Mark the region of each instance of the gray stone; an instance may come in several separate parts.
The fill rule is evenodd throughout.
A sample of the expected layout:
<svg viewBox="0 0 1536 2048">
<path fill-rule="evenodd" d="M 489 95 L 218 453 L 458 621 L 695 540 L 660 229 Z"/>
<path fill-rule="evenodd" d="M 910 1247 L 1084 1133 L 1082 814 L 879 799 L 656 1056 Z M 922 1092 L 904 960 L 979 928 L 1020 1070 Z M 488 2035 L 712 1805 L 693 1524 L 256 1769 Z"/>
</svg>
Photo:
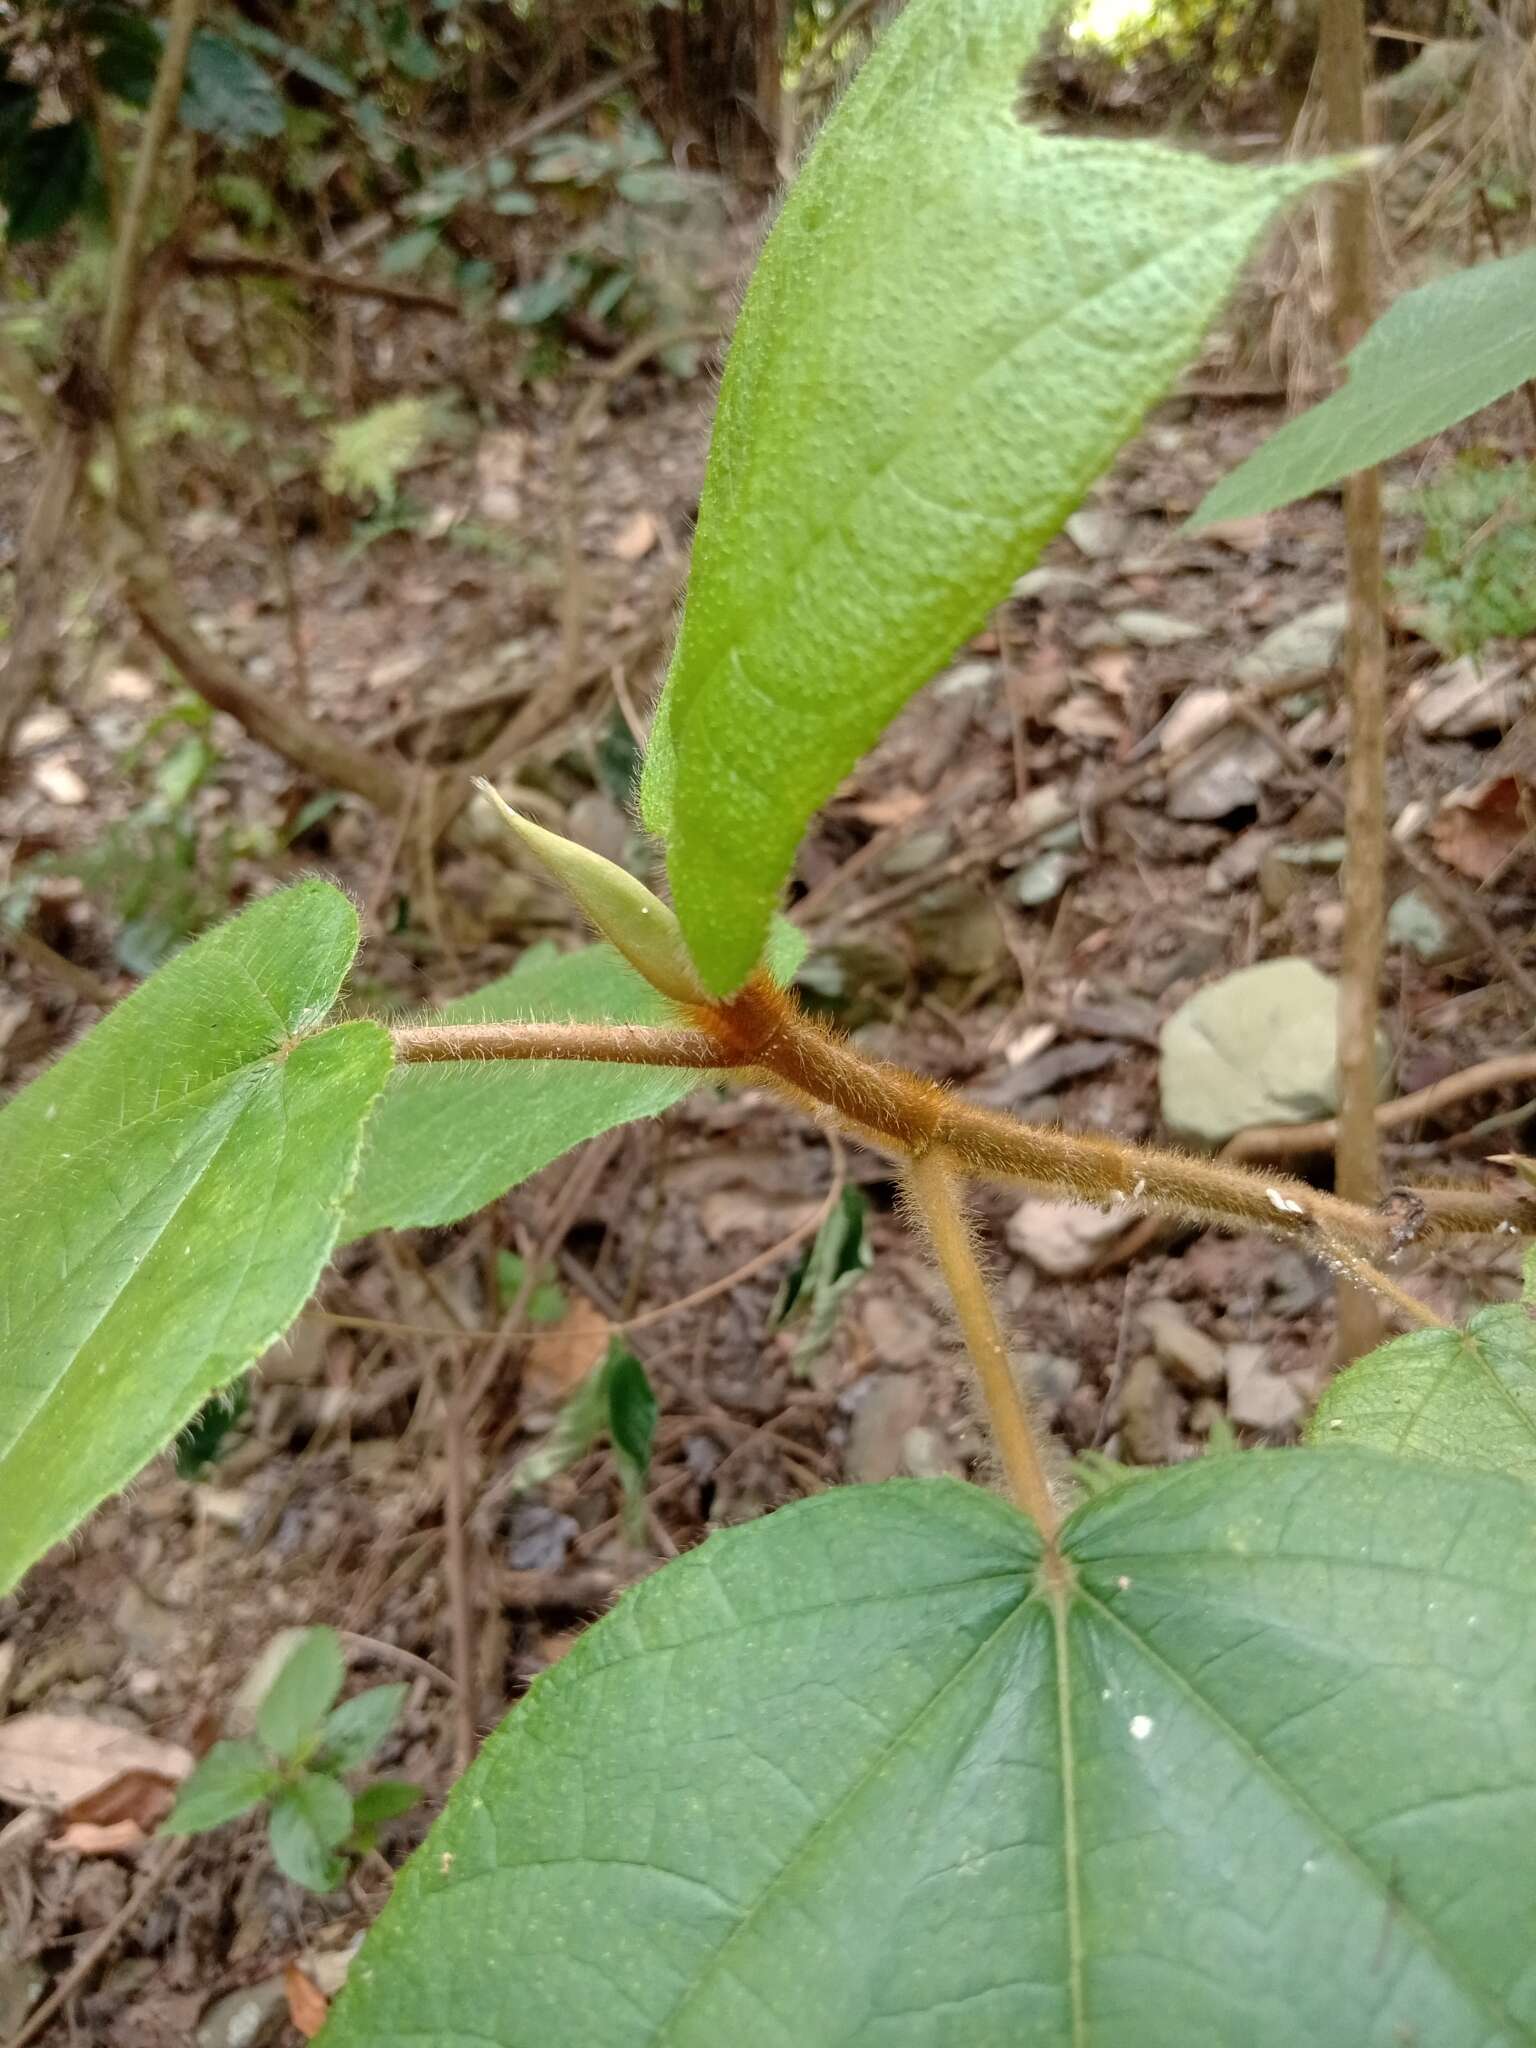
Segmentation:
<svg viewBox="0 0 1536 2048">
<path fill-rule="evenodd" d="M 1167 647 L 1206 637 L 1208 629 L 1201 625 L 1154 609 L 1132 608 L 1114 614 L 1114 623 L 1124 637 L 1137 645 L 1151 649 Z"/>
<path fill-rule="evenodd" d="M 1418 729 L 1430 736 L 1461 738 L 1506 730 L 1529 704 L 1536 681 L 1536 676 L 1522 673 L 1518 659 L 1491 666 L 1469 655 L 1439 671 L 1413 710 Z"/>
<path fill-rule="evenodd" d="M 1215 733 L 1208 744 L 1169 777 L 1166 808 L 1172 817 L 1187 821 L 1211 821 L 1257 803 L 1262 788 L 1279 764 L 1273 751 L 1259 734 L 1237 723 Z M 1161 748 L 1168 753 L 1196 738 L 1231 701 L 1231 691 L 1202 685 L 1187 689 L 1163 720 L 1158 733 Z"/>
<path fill-rule="evenodd" d="M 280 2039 L 288 2019 L 288 1999 L 283 1979 L 279 1977 L 230 1993 L 216 2002 L 198 2025 L 195 2037 L 197 2048 L 266 2048 Z"/>
<path fill-rule="evenodd" d="M 1237 666 L 1237 680 L 1247 687 L 1292 676 L 1299 678 L 1332 665 L 1339 657 L 1347 624 L 1348 606 L 1342 598 L 1312 608 L 1268 633 L 1256 648 Z"/>
<path fill-rule="evenodd" d="M 1027 907 L 1038 907 L 1059 897 L 1073 873 L 1075 864 L 1069 853 L 1057 850 L 1042 853 L 1019 870 L 1013 884 L 1013 890 L 1018 902 Z"/>
<path fill-rule="evenodd" d="M 1085 506 L 1066 520 L 1065 531 L 1080 553 L 1090 560 L 1106 560 L 1124 553 L 1130 532 L 1129 522 L 1116 512 Z"/>
<path fill-rule="evenodd" d="M 901 1470 L 908 1434 L 923 1425 L 927 1404 L 924 1382 L 917 1374 L 877 1372 L 867 1376 L 858 1391 L 858 1403 L 850 1428 L 845 1463 L 849 1479 L 858 1483 L 876 1483 L 891 1479 Z"/>
<path fill-rule="evenodd" d="M 916 1478 L 963 1477 L 962 1463 L 939 1432 L 928 1425 L 919 1425 L 907 1430 L 902 1442 L 902 1467 L 911 1476 Z"/>
<path fill-rule="evenodd" d="M 1140 1212 L 1124 1203 L 1107 1209 L 1030 1197 L 1016 1210 L 1005 1228 L 1009 1247 L 1025 1255 L 1039 1270 L 1057 1277 L 1069 1277 L 1086 1272 L 1098 1263 L 1109 1241 L 1121 1234 Z"/>
<path fill-rule="evenodd" d="M 1230 974 L 1198 991 L 1165 1023 L 1160 1036 L 1160 1087 L 1163 1118 L 1171 1131 L 1186 1140 L 1214 1147 L 1252 1126 L 1307 1122 L 1332 1115 L 1337 1107 L 1337 984 L 1306 961 L 1294 958 L 1271 961 Z M 1380 1049 L 1384 1072 L 1387 1049 L 1384 1040 Z"/>
<path fill-rule="evenodd" d="M 970 659 L 958 663 L 938 679 L 934 687 L 938 696 L 946 698 L 993 686 L 1001 676 L 1001 666 L 995 661 L 983 659 Z"/>
<path fill-rule="evenodd" d="M 1259 733 L 1238 727 L 1215 740 L 1169 779 L 1166 809 L 1171 817 L 1184 821 L 1211 822 L 1236 812 L 1257 805 L 1263 786 L 1279 765 L 1276 755 Z"/>
<path fill-rule="evenodd" d="M 1232 1423 L 1262 1431 L 1281 1431 L 1293 1427 L 1305 1409 L 1305 1396 L 1294 1380 L 1273 1371 L 1268 1362 L 1264 1345 L 1240 1342 L 1227 1349 L 1228 1394 L 1226 1407 Z"/>
<path fill-rule="evenodd" d="M 1024 1352 L 1019 1356 L 1018 1363 L 1020 1374 L 1031 1397 L 1049 1414 L 1057 1412 L 1076 1390 L 1082 1376 L 1077 1360 L 1048 1352 Z"/>
<path fill-rule="evenodd" d="M 937 826 L 914 832 L 894 846 L 880 864 L 880 872 L 885 877 L 895 879 L 917 874 L 935 866 L 949 853 L 953 834 L 948 826 Z"/>
<path fill-rule="evenodd" d="M 1098 580 L 1085 572 L 1047 566 L 1042 566 L 1028 572 L 1015 583 L 1012 594 L 1017 599 L 1045 603 L 1092 599 L 1098 595 Z"/>
<path fill-rule="evenodd" d="M 1386 932 L 1389 945 L 1406 947 L 1428 964 L 1447 958 L 1458 949 L 1459 940 L 1456 928 L 1441 910 L 1418 890 L 1410 890 L 1399 896 L 1392 904 L 1387 917 Z"/>
<path fill-rule="evenodd" d="M 1145 1303 L 1138 1318 L 1155 1352 L 1176 1380 L 1197 1394 L 1211 1394 L 1226 1378 L 1226 1357 L 1221 1345 L 1194 1326 L 1174 1304 L 1163 1299 Z"/>
<path fill-rule="evenodd" d="M 571 1544 L 580 1532 L 580 1525 L 574 1518 L 541 1503 L 526 1501 L 519 1504 L 509 1519 L 506 1543 L 506 1561 L 513 1570 L 559 1570 L 564 1564 Z"/>
<path fill-rule="evenodd" d="M 1165 1465 L 1174 1460 L 1180 1450 L 1179 1427 L 1182 1406 L 1157 1357 L 1143 1356 L 1134 1361 L 1126 1377 L 1121 1396 L 1120 1437 L 1126 1462 L 1139 1465 Z"/>
</svg>

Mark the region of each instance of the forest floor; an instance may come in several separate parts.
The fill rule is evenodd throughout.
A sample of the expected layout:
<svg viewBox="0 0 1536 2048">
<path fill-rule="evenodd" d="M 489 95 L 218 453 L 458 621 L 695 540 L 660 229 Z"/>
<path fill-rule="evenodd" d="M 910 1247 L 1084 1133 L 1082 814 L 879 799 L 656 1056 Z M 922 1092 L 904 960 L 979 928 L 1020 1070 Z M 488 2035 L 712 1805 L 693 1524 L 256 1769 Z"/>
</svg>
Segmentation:
<svg viewBox="0 0 1536 2048">
<path fill-rule="evenodd" d="M 0 1884 L 17 1961 L 0 1962 L 0 2040 L 104 1927 L 122 1928 L 47 2041 L 226 2044 L 292 2040 L 293 1965 L 326 1995 L 452 1778 L 458 1723 L 443 1525 L 450 1453 L 468 1466 L 475 1694 L 463 1712 L 484 1732 L 626 1583 L 727 1525 L 834 1482 L 977 1471 L 981 1448 L 932 1276 L 904 1233 L 890 1171 L 767 1101 L 703 1090 L 665 1118 L 592 1142 L 460 1227 L 342 1250 L 308 1313 L 254 1374 L 249 1406 L 197 1481 L 163 1459 L 0 1606 L 0 1711 L 66 1716 L 200 1748 L 277 1629 L 324 1621 L 344 1631 L 356 1680 L 411 1679 L 409 1705 L 383 1762 L 431 1795 L 337 1897 L 316 1900 L 277 1876 L 253 1825 L 197 1839 L 151 1899 L 127 1905 L 155 1844 L 82 1855 L 19 1800 L 0 1808 Z M 1343 736 L 1329 613 L 1343 596 L 1340 508 L 1327 498 L 1195 538 L 1180 529 L 1205 490 L 1284 416 L 1203 374 L 1160 410 L 1032 577 L 848 780 L 805 844 L 792 911 L 810 940 L 801 988 L 869 1045 L 1029 1118 L 1158 1140 L 1160 1027 L 1196 989 L 1257 961 L 1294 956 L 1337 969 Z M 364 735 L 466 755 L 522 717 L 504 775 L 551 823 L 614 856 L 634 847 L 625 801 L 683 575 L 706 443 L 708 387 L 642 372 L 615 383 L 573 456 L 567 432 L 581 386 L 480 388 L 481 425 L 411 479 L 419 528 L 352 551 L 309 524 L 292 548 L 312 707 Z M 177 795 L 171 681 L 109 602 L 106 577 L 80 592 L 55 695 L 27 718 L 0 821 L 16 867 L 127 831 L 102 865 L 40 882 L 31 925 L 73 967 L 124 993 L 124 943 L 150 946 L 167 884 L 145 910 L 122 846 L 152 844 L 200 918 L 315 870 L 352 892 L 366 923 L 357 1002 L 427 1006 L 502 974 L 536 937 L 577 938 L 571 916 L 540 879 L 458 853 L 424 873 L 418 850 L 352 799 L 314 807 L 316 791 L 218 717 L 195 789 Z M 1199 1456 L 1223 1413 L 1245 1443 L 1290 1441 L 1331 1370 L 1332 1276 L 1297 1253 L 1261 1240 L 1153 1233 L 1124 1216 L 1049 1213 L 998 1191 L 980 1199 L 992 1265 L 1036 1399 L 1068 1454 L 1095 1447 L 1143 1463 Z M 1399 620 L 1392 651 L 1391 813 L 1405 843 L 1469 896 L 1496 936 L 1454 926 L 1435 961 L 1393 944 L 1387 1006 L 1392 1097 L 1529 1046 L 1528 1010 L 1507 971 L 1526 957 L 1533 885 L 1496 799 L 1446 801 L 1523 775 L 1506 695 L 1439 730 L 1426 707 L 1446 665 Z M 247 480 L 172 455 L 174 540 L 190 603 L 211 636 L 275 690 L 294 688 L 280 597 Z M 602 1448 L 521 1499 L 506 1478 L 620 1324 L 661 1403 L 642 1545 L 626 1540 L 614 1465 Z M 864 1192 L 871 1268 L 841 1295 L 827 1340 L 807 1359 L 773 1314 L 783 1281 L 845 1184 Z M 1536 1105 L 1506 1088 L 1390 1131 L 1392 1179 L 1475 1176 L 1484 1155 L 1520 1149 Z M 1295 684 L 1178 777 L 1160 772 L 1187 691 L 1230 691 L 1266 635 L 1301 619 L 1313 636 L 1289 659 Z M 19 959 L 0 997 L 0 1085 L 23 1082 L 99 1013 L 51 964 Z M 1518 1288 L 1518 1261 L 1497 1241 L 1421 1260 L 1410 1282 L 1447 1315 Z M 532 1333 L 509 1328 L 498 1253 L 549 1264 L 559 1291 Z M 465 1439 L 451 1446 L 445 1394 L 492 1344 L 506 1356 Z M 33 476 L 18 437 L 0 422 L 0 496 L 13 534 Z M 1042 791 L 1068 799 L 1073 823 L 1040 841 Z M 1102 790 L 1140 764 L 1139 786 L 1108 804 Z M 1392 896 L 1418 881 L 1395 855 Z M 164 852 L 180 830 L 196 862 Z"/>
</svg>

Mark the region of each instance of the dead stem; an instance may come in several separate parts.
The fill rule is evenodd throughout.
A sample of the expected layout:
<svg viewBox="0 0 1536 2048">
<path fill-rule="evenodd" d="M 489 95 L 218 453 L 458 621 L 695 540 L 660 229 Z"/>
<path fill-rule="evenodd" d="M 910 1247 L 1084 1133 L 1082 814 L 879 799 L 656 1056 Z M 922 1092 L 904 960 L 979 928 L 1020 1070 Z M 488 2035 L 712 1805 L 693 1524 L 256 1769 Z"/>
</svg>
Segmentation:
<svg viewBox="0 0 1536 2048">
<path fill-rule="evenodd" d="M 1040 1449 L 1008 1357 L 1006 1345 L 976 1257 L 969 1227 L 957 1195 L 954 1163 L 942 1152 L 932 1149 L 909 1162 L 903 1175 L 913 1211 L 928 1235 L 955 1306 L 958 1322 L 981 1387 L 991 1426 L 1011 1492 L 1018 1506 L 1035 1522 L 1052 1553 L 1060 1523 Z"/>
</svg>

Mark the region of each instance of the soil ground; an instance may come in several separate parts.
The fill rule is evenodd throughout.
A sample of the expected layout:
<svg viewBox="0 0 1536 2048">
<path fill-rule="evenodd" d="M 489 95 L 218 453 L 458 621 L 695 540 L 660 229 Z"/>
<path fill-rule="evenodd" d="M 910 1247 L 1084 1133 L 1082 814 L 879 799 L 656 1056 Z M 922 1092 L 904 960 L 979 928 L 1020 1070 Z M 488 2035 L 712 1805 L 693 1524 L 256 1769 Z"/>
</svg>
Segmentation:
<svg viewBox="0 0 1536 2048">
<path fill-rule="evenodd" d="M 662 1120 L 593 1142 L 460 1227 L 341 1251 L 308 1314 L 255 1371 L 248 1408 L 198 1481 L 163 1459 L 0 1606 L 0 1707 L 89 1717 L 196 1746 L 208 1739 L 275 1630 L 323 1621 L 345 1631 L 354 1681 L 410 1680 L 410 1700 L 382 1767 L 426 1785 L 430 1798 L 333 1899 L 312 1899 L 276 1875 L 253 1825 L 198 1840 L 45 2039 L 145 2048 L 217 2035 L 235 1991 L 264 1997 L 261 2039 L 292 2040 L 281 1972 L 296 1961 L 324 1991 L 454 1776 L 456 1716 L 443 1509 L 451 1454 L 468 1466 L 474 1727 L 487 1730 L 626 1583 L 707 1535 L 823 1486 L 898 1472 L 973 1474 L 982 1453 L 931 1274 L 905 1235 L 889 1170 L 767 1102 L 704 1090 Z M 1101 809 L 1103 778 L 1157 750 L 1160 722 L 1191 687 L 1225 687 L 1266 632 L 1342 595 L 1341 512 L 1326 498 L 1201 538 L 1180 531 L 1202 492 L 1284 416 L 1281 404 L 1227 396 L 1217 363 L 1156 414 L 1033 581 L 912 705 L 820 818 L 802 854 L 793 908 L 811 942 L 802 986 L 866 1043 L 1019 1114 L 1132 1138 L 1159 1138 L 1158 1028 L 1199 986 L 1255 961 L 1293 955 L 1338 967 L 1339 875 L 1276 856 L 1337 835 L 1344 729 L 1332 687 L 1312 680 L 1251 800 L 1203 823 L 1170 816 L 1164 777 Z M 314 707 L 359 734 L 463 756 L 564 678 L 589 679 L 505 767 L 547 821 L 614 855 L 626 850 L 633 736 L 658 679 L 702 472 L 709 390 L 644 371 L 617 383 L 572 462 L 565 443 L 581 383 L 528 388 L 478 364 L 478 425 L 411 479 L 419 530 L 348 551 L 297 495 L 283 498 Z M 1258 1241 L 1118 1230 L 1080 1273 L 1054 1275 L 1029 1256 L 1016 1194 L 980 1200 L 994 1270 L 1032 1385 L 1064 1449 L 1166 1459 L 1201 1455 L 1222 1398 L 1138 1366 L 1144 1305 L 1161 1298 L 1221 1346 L 1257 1345 L 1276 1423 L 1239 1438 L 1284 1442 L 1331 1369 L 1332 1277 L 1293 1252 Z M 450 855 L 426 879 L 415 850 L 352 799 L 306 811 L 315 790 L 216 717 L 213 768 L 176 816 L 196 843 L 199 913 L 214 916 L 300 873 L 321 872 L 352 892 L 366 920 L 358 1002 L 427 1005 L 494 978 L 539 936 L 580 936 L 544 884 L 489 859 Z M 110 601 L 110 577 L 83 564 L 55 691 L 28 719 L 0 816 L 15 873 L 42 854 L 73 856 L 143 804 L 187 726 L 164 720 L 174 686 Z M 211 636 L 274 689 L 293 688 L 280 596 L 250 479 L 170 453 L 174 538 L 189 600 Z M 1444 960 L 1391 951 L 1391 1093 L 1402 1094 L 1527 1042 L 1522 1004 L 1484 942 L 1465 930 Z M 0 1883 L 16 1955 L 0 2003 L 30 1969 L 51 1982 L 124 1906 L 151 1850 L 82 1856 L 0 1807 Z M 520 1500 L 507 1476 L 623 1320 L 661 1402 L 642 1544 L 627 1538 L 614 1464 L 602 1448 Z M 1495 726 L 1458 740 L 1423 733 L 1413 708 L 1441 659 L 1400 620 L 1393 644 L 1392 817 L 1437 817 L 1447 797 L 1505 770 L 1512 741 Z M 772 1311 L 829 1189 L 848 1181 L 868 1196 L 872 1270 L 846 1295 L 828 1344 L 802 1370 Z M 99 1014 L 53 963 L 16 958 L 0 1003 L 0 1084 L 21 1084 Z M 1505 1092 L 1391 1133 L 1394 1179 L 1475 1176 L 1483 1155 L 1520 1149 L 1532 1104 Z M 29 927 L 74 967 L 123 993 L 123 901 L 96 879 L 54 875 L 39 887 Z M 1411 1283 L 1446 1314 L 1517 1288 L 1517 1262 L 1493 1240 L 1420 1263 Z M 564 1313 L 531 1334 L 506 1330 L 495 1255 L 510 1251 L 554 1266 Z M 1512 955 L 1524 956 L 1533 877 L 1517 858 L 1484 885 L 1457 873 Z M 445 1396 L 501 1333 L 511 1341 L 470 1429 L 450 1447 Z M 19 434 L 0 423 L 0 501 L 14 541 L 33 476 Z M 1071 796 L 1080 828 L 1054 849 L 1021 842 L 1042 789 Z M 396 381 L 448 376 L 394 320 L 364 341 L 397 352 Z M 565 503 L 576 508 L 580 654 L 569 653 L 571 561 L 558 540 Z M 1013 831 L 1014 850 L 966 863 Z"/>
</svg>

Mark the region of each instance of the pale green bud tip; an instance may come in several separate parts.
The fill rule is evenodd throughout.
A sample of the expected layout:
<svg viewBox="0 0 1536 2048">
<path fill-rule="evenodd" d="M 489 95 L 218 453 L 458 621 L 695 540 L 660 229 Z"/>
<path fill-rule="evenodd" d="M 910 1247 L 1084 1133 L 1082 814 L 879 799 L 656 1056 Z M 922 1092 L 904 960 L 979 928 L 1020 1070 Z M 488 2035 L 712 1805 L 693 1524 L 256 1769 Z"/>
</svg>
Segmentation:
<svg viewBox="0 0 1536 2048">
<path fill-rule="evenodd" d="M 656 991 L 678 1003 L 698 1003 L 710 1000 L 690 958 L 677 921 L 671 909 L 625 869 L 595 853 L 541 827 L 514 811 L 490 783 L 480 778 L 476 785 L 515 833 L 576 902 L 596 928 Z"/>
</svg>

